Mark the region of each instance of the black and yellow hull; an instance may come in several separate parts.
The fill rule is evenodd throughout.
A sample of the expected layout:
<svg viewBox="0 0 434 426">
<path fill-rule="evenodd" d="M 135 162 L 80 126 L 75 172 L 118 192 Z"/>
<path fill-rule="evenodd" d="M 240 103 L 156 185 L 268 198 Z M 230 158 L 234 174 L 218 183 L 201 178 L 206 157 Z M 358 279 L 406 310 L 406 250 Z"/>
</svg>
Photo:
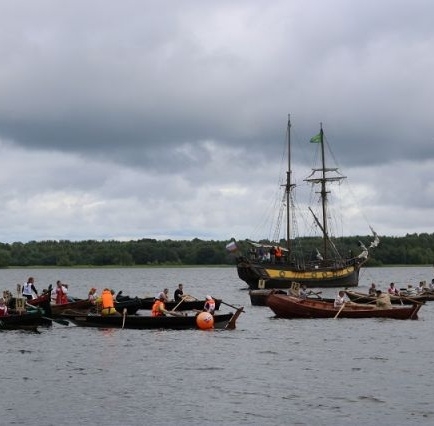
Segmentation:
<svg viewBox="0 0 434 426">
<path fill-rule="evenodd" d="M 293 282 L 304 284 L 309 288 L 357 287 L 358 283 L 360 266 L 364 263 L 353 260 L 344 265 L 335 267 L 317 265 L 311 269 L 302 269 L 283 264 L 257 263 L 251 262 L 245 259 L 240 259 L 237 263 L 237 270 L 239 278 L 247 283 L 250 289 L 286 289 L 290 288 Z"/>
</svg>

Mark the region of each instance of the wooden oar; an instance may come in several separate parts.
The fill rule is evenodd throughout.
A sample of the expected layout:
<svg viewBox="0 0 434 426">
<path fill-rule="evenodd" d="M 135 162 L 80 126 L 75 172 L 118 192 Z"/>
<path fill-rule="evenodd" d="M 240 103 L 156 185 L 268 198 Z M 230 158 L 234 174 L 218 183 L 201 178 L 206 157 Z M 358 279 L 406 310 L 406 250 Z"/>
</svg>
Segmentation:
<svg viewBox="0 0 434 426">
<path fill-rule="evenodd" d="M 56 319 L 45 316 L 41 316 L 41 318 L 58 323 L 62 325 L 69 326 L 69 321 L 62 319 Z M 40 311 L 41 310 L 37 307 L 30 304 L 26 302 L 26 305 L 34 310 Z"/>
<path fill-rule="evenodd" d="M 124 308 L 123 311 L 123 316 L 122 329 L 124 328 L 126 317 L 127 312 L 127 308 Z"/>
<path fill-rule="evenodd" d="M 174 311 L 172 311 L 164 310 L 164 313 L 167 314 L 178 317 L 182 317 L 187 316 L 186 312 L 185 314 L 180 312 Z"/>
<path fill-rule="evenodd" d="M 419 305 L 425 304 L 425 301 L 418 301 L 408 297 L 404 296 L 399 296 L 400 300 L 401 300 L 401 304 L 402 304 L 402 300 L 407 300 L 412 303 L 415 304 L 421 304 Z"/>
<path fill-rule="evenodd" d="M 223 301 L 221 301 L 221 303 L 234 309 L 237 309 L 235 310 L 241 309 L 241 312 L 246 312 L 243 309 L 243 307 L 239 308 L 241 307 L 237 307 L 233 305 L 227 303 Z"/>
<path fill-rule="evenodd" d="M 186 295 L 182 297 L 180 302 L 171 310 L 172 312 L 176 310 L 181 304 L 183 302 L 184 302 L 187 297 L 191 297 L 192 296 Z"/>
<path fill-rule="evenodd" d="M 341 307 L 337 313 L 334 317 L 335 320 L 339 315 L 345 306 L 346 303 L 344 302 Z"/>
</svg>

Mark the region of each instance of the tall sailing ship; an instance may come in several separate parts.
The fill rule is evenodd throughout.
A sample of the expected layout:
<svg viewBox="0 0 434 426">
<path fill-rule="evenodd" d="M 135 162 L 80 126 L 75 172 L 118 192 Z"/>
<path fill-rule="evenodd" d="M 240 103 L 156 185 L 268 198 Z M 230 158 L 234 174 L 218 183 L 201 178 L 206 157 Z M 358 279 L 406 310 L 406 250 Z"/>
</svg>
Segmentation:
<svg viewBox="0 0 434 426">
<path fill-rule="evenodd" d="M 345 287 L 354 287 L 358 285 L 360 268 L 367 262 L 370 248 L 376 247 L 379 243 L 378 236 L 371 227 L 374 238 L 368 249 L 362 242 L 358 241 L 358 246 L 362 251 L 357 255 L 351 255 L 344 256 L 339 253 L 329 234 L 328 215 L 328 185 L 333 182 L 339 182 L 346 178 L 338 172 L 338 168 L 327 168 L 326 163 L 324 142 L 324 132 L 321 124 L 319 133 L 309 141 L 319 145 L 320 157 L 320 167 L 313 169 L 311 175 L 303 181 L 319 186 L 321 213 L 318 218 L 309 206 L 309 211 L 321 232 L 321 249 L 316 248 L 316 256 L 306 256 L 298 252 L 295 248 L 295 239 L 291 239 L 291 226 L 294 207 L 293 192 L 295 185 L 292 181 L 291 160 L 291 123 L 288 115 L 287 136 L 288 166 L 286 176 L 286 182 L 283 186 L 285 193 L 283 199 L 286 206 L 286 245 L 279 242 L 271 243 L 248 241 L 251 247 L 250 254 L 246 256 L 239 255 L 238 248 L 234 241 L 228 244 L 227 248 L 236 254 L 237 271 L 239 278 L 247 283 L 250 289 L 275 289 L 290 288 L 294 283 L 303 284 L 310 288 Z"/>
</svg>

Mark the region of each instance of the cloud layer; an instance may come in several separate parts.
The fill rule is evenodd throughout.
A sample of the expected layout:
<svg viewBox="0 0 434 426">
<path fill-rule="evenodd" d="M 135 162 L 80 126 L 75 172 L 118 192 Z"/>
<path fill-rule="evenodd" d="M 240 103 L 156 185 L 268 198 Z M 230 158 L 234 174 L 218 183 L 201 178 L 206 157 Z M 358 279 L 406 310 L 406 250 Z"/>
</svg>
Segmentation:
<svg viewBox="0 0 434 426">
<path fill-rule="evenodd" d="M 432 79 L 434 38 L 432 20 L 434 5 L 429 1 L 366 1 L 359 4 L 342 0 L 206 2 L 200 1 L 23 1 L 3 1 L 0 6 L 0 76 L 1 222 L 0 241 L 166 238 L 179 239 L 199 238 L 220 240 L 269 237 L 273 231 L 260 229 L 279 195 L 279 177 L 285 174 L 284 146 L 287 115 L 292 114 L 293 166 L 302 201 L 303 178 L 309 173 L 314 147 L 308 142 L 322 124 L 341 171 L 349 178 L 351 189 L 340 187 L 337 200 L 346 213 L 338 228 L 344 235 L 369 234 L 369 224 L 382 236 L 434 231 L 434 160 Z M 308 234 L 311 220 L 307 219 L 302 232 Z"/>
</svg>

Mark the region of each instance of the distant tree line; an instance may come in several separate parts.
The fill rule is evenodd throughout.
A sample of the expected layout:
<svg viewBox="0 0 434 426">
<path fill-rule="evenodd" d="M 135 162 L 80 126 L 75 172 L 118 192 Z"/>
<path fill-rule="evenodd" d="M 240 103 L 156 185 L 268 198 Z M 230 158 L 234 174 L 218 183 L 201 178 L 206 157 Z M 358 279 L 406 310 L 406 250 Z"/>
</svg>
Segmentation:
<svg viewBox="0 0 434 426">
<path fill-rule="evenodd" d="M 76 242 L 66 240 L 54 241 L 0 243 L 0 267 L 53 266 L 65 267 L 80 266 L 136 266 L 191 265 L 233 265 L 236 257 L 225 249 L 229 241 L 207 241 L 199 239 L 184 241 L 143 239 L 125 242 L 112 240 L 108 241 L 89 240 Z M 434 234 L 408 234 L 404 237 L 381 237 L 379 246 L 371 250 L 367 266 L 398 265 L 419 265 L 434 264 Z M 350 252 L 357 256 L 361 251 L 359 241 L 368 248 L 373 236 L 351 236 L 338 239 L 336 245 L 339 252 L 346 255 Z M 321 240 L 309 237 L 300 239 L 295 251 L 301 249 L 311 257 L 316 255 L 316 249 L 322 251 Z M 240 252 L 234 254 L 247 253 L 250 247 L 247 240 L 236 242 Z M 286 246 L 285 241 L 279 241 L 280 246 Z M 265 244 L 273 244 L 268 241 L 260 241 Z"/>
</svg>

